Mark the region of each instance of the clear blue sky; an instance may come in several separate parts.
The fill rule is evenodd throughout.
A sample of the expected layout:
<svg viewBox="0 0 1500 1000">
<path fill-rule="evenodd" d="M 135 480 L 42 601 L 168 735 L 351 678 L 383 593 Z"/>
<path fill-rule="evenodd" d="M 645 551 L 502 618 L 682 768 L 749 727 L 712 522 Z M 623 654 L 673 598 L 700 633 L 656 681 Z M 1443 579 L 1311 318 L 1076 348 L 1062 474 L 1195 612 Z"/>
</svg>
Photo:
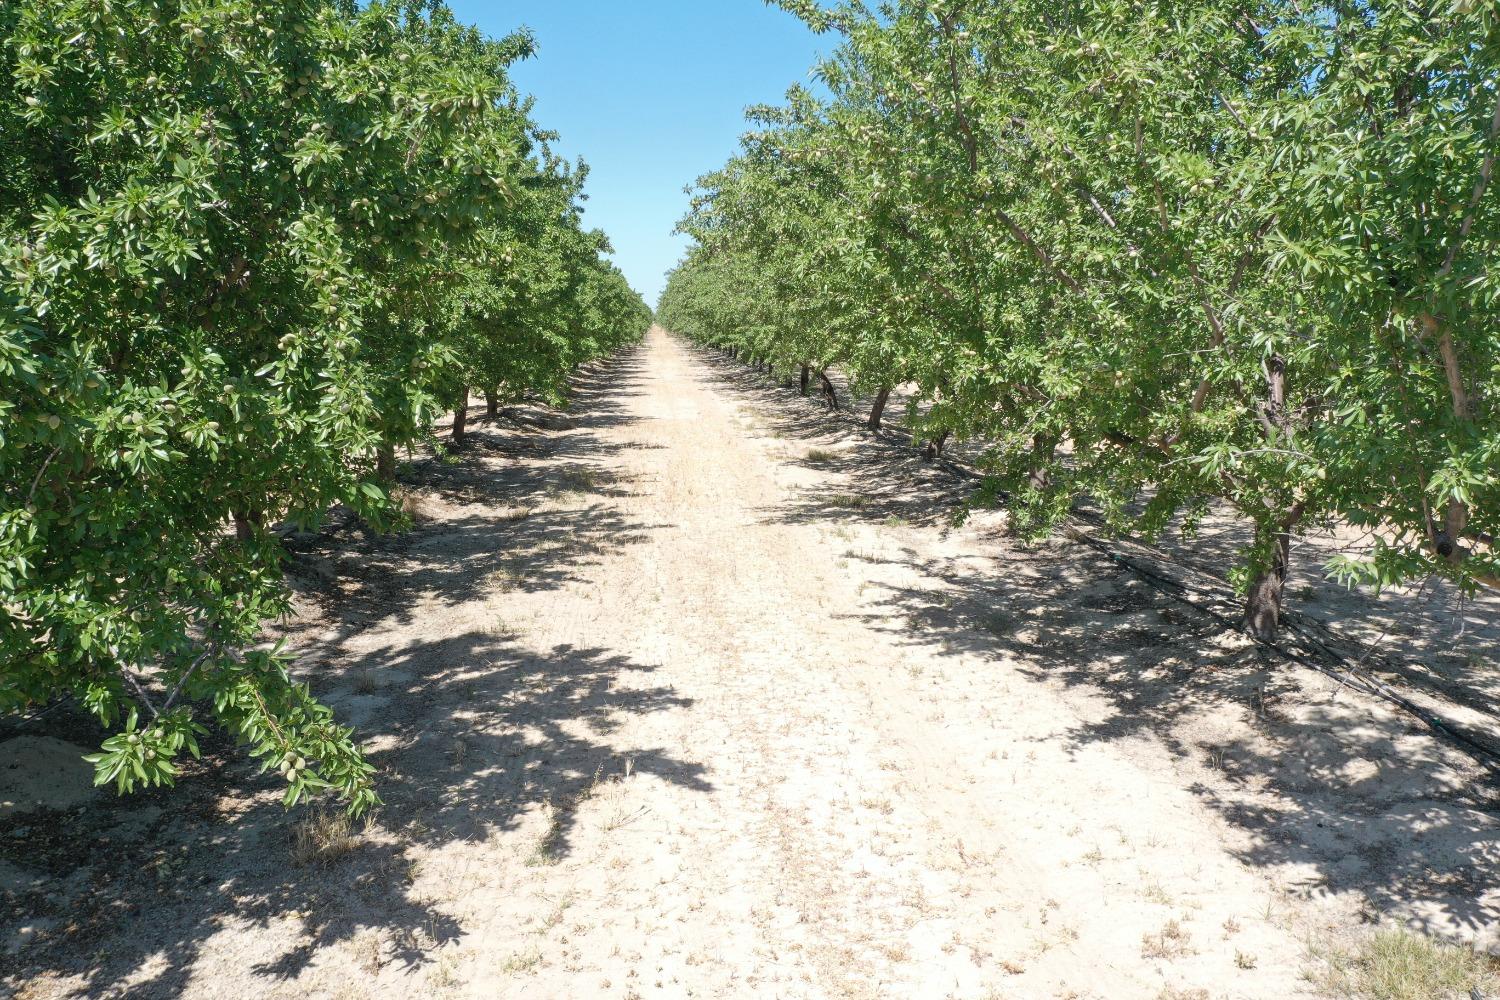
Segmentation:
<svg viewBox="0 0 1500 1000">
<path fill-rule="evenodd" d="M 518 0 L 511 2 L 449 0 L 458 18 L 498 37 L 524 25 L 537 35 L 539 54 L 513 68 L 518 88 L 537 97 L 535 116 L 542 126 L 561 133 L 560 152 L 572 159 L 582 156 L 590 167 L 586 223 L 609 234 L 619 264 L 634 287 L 654 306 L 668 270 L 679 260 L 686 242 L 671 232 L 688 205 L 682 187 L 721 164 L 735 150 L 747 105 L 779 102 L 790 84 L 807 81 L 818 54 L 831 48 L 833 36 L 815 36 L 791 16 L 758 0 Z"/>
</svg>

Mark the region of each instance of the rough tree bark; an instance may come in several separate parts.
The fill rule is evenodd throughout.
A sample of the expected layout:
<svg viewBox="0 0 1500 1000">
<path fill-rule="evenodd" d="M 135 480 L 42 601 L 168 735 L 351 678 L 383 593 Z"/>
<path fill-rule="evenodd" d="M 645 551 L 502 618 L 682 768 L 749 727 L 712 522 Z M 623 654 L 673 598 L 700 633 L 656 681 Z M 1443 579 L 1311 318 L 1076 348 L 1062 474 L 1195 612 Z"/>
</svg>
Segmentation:
<svg viewBox="0 0 1500 1000">
<path fill-rule="evenodd" d="M 1285 582 L 1289 571 L 1290 547 L 1292 529 L 1301 516 L 1301 509 L 1295 509 L 1279 523 L 1266 529 L 1258 529 L 1258 542 L 1271 544 L 1271 557 L 1269 563 L 1251 583 L 1245 604 L 1244 625 L 1246 631 L 1255 639 L 1265 642 L 1274 641 L 1278 634 L 1283 612 Z M 1269 539 L 1263 535 L 1269 531 Z"/>
<path fill-rule="evenodd" d="M 493 419 L 498 415 L 498 390 L 493 388 L 485 391 L 486 411 L 487 417 Z"/>
<path fill-rule="evenodd" d="M 461 392 L 454 406 L 454 414 L 451 435 L 451 442 L 455 447 L 463 444 L 466 437 L 469 392 L 466 387 Z"/>
<path fill-rule="evenodd" d="M 934 461 L 943 454 L 948 439 L 952 430 L 945 429 L 937 436 L 928 440 L 923 449 L 923 460 L 929 462 Z"/>
<path fill-rule="evenodd" d="M 377 479 L 384 484 L 392 484 L 396 478 L 396 462 L 394 445 L 387 443 L 383 443 L 378 447 L 376 460 L 377 464 L 376 471 Z"/>
<path fill-rule="evenodd" d="M 880 428 L 884 410 L 887 404 L 891 390 L 891 386 L 882 386 L 875 397 L 867 423 L 867 427 L 872 431 Z"/>
<path fill-rule="evenodd" d="M 256 530 L 263 524 L 263 517 L 259 512 L 244 510 L 235 510 L 232 515 L 237 540 L 241 542 L 248 542 L 252 540 Z"/>
<path fill-rule="evenodd" d="M 831 411 L 838 411 L 839 407 L 836 391 L 834 386 L 824 370 L 819 370 L 818 375 L 821 382 L 821 394 Z"/>
<path fill-rule="evenodd" d="M 803 396 L 807 396 L 810 385 L 811 371 L 809 365 L 803 364 L 800 370 L 800 391 Z"/>
<path fill-rule="evenodd" d="M 1283 611 L 1285 582 L 1289 569 L 1291 531 L 1302 518 L 1304 511 L 1302 504 L 1295 504 L 1277 521 L 1257 524 L 1257 546 L 1262 552 L 1269 548 L 1270 556 L 1250 585 L 1246 598 L 1243 624 L 1246 632 L 1259 641 L 1272 642 L 1279 632 Z M 1273 354 L 1265 362 L 1267 399 L 1259 415 L 1271 447 L 1283 447 L 1290 434 L 1291 425 L 1286 403 L 1287 391 L 1285 358 Z"/>
<path fill-rule="evenodd" d="M 1451 331 L 1440 324 L 1436 315 L 1424 314 L 1421 318 L 1424 337 L 1436 343 L 1450 394 L 1451 413 L 1458 424 L 1467 424 L 1471 419 L 1471 403 Z M 1469 506 L 1455 498 L 1449 501 L 1440 525 L 1435 528 L 1429 526 L 1433 548 L 1439 556 L 1454 565 L 1461 563 L 1467 554 L 1462 542 L 1469 522 Z"/>
</svg>

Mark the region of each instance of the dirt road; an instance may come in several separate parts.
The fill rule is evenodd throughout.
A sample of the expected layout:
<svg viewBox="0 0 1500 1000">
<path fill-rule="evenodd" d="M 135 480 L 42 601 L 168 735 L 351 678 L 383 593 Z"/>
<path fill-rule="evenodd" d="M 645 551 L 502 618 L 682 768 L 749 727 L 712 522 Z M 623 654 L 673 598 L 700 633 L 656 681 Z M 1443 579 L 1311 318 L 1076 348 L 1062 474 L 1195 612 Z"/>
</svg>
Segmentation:
<svg viewBox="0 0 1500 1000">
<path fill-rule="evenodd" d="M 1427 920 L 1438 930 L 1493 934 L 1496 894 L 1419 878 L 1434 868 L 1485 875 L 1488 817 L 1449 797 L 1467 777 L 1462 761 L 1370 705 L 1315 701 L 1319 679 L 1252 662 L 1241 641 L 1191 621 L 1117 571 L 1047 547 L 1022 550 L 998 538 L 992 518 L 947 527 L 943 477 L 898 450 L 830 431 L 808 403 L 775 403 L 725 363 L 654 330 L 643 347 L 584 378 L 564 429 L 481 427 L 462 462 L 428 466 L 411 498 L 418 528 L 400 540 L 333 537 L 302 557 L 302 617 L 287 631 L 314 684 L 367 738 L 388 805 L 346 855 L 298 868 L 288 858 L 291 826 L 270 796 L 225 795 L 196 812 L 144 806 L 154 848 L 200 847 L 164 876 L 120 875 L 151 903 L 132 920 L 84 922 L 70 940 L 60 919 L 19 960 L 31 995 L 626 997 L 1291 997 L 1307 993 L 1308 942 L 1342 934 L 1362 914 Z M 1349 806 L 1378 811 L 1397 801 L 1411 814 L 1377 834 Z M 1369 846 L 1409 838 L 1419 821 L 1428 838 L 1418 858 Z M 1352 756 L 1339 731 L 1383 746 L 1395 763 Z M 117 823 L 141 819 L 138 804 L 118 807 Z"/>
</svg>

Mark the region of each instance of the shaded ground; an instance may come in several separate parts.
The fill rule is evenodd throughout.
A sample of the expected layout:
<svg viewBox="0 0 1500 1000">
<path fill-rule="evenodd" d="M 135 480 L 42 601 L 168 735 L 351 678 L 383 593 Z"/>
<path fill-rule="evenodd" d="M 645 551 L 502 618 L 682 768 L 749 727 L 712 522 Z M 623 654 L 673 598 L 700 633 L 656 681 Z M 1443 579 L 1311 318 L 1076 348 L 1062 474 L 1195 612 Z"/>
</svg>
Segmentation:
<svg viewBox="0 0 1500 1000">
<path fill-rule="evenodd" d="M 1387 709 L 1314 672 L 1274 661 L 1098 554 L 1062 541 L 1023 548 L 1000 535 L 998 514 L 949 527 L 969 484 L 716 357 L 654 332 L 643 347 L 580 377 L 567 421 L 526 414 L 478 426 L 456 459 L 423 458 L 409 469 L 413 532 L 375 539 L 350 526 L 295 546 L 299 615 L 285 630 L 308 680 L 361 732 L 388 804 L 345 854 L 301 867 L 292 862 L 293 828 L 308 815 L 282 813 L 273 781 L 251 777 L 231 752 L 216 754 L 175 793 L 0 814 L 0 881 L 6 908 L 0 984 L 23 996 L 1010 997 L 1284 997 L 1310 994 L 1308 941 L 1345 941 L 1386 920 L 1494 947 L 1500 908 L 1495 789 L 1471 761 Z M 1443 622 L 1411 618 L 1408 648 L 1490 649 L 1491 609 L 1480 608 L 1462 639 L 1432 633 Z M 33 722 L 24 734 L 91 743 L 87 723 L 59 715 Z M 1480 701 L 1492 676 L 1480 664 L 1463 687 Z M 1397 611 L 1339 596 L 1374 622 Z"/>
</svg>

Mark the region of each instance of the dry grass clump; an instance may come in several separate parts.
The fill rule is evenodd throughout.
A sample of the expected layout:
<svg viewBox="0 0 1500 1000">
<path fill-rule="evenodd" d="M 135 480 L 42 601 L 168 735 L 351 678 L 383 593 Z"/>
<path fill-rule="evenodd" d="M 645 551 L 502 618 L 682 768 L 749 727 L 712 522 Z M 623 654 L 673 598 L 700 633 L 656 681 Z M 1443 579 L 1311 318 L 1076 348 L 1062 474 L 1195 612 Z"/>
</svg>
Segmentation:
<svg viewBox="0 0 1500 1000">
<path fill-rule="evenodd" d="M 805 460 L 810 463 L 815 464 L 825 464 L 833 461 L 837 457 L 834 453 L 825 449 L 813 448 L 806 453 Z"/>
<path fill-rule="evenodd" d="M 1468 1000 L 1474 990 L 1481 996 L 1500 995 L 1500 961 L 1466 948 L 1450 946 L 1401 928 L 1377 932 L 1352 951 L 1337 950 L 1318 955 L 1325 965 L 1314 981 L 1330 994 L 1380 1000 Z"/>
<path fill-rule="evenodd" d="M 364 971 L 372 975 L 377 974 L 384 964 L 384 943 L 380 930 L 369 930 L 354 938 L 350 944 L 351 956 Z"/>
<path fill-rule="evenodd" d="M 401 486 L 394 489 L 391 494 L 402 512 L 414 524 L 436 520 L 441 515 L 441 506 L 429 496 L 418 490 L 409 487 Z"/>
<path fill-rule="evenodd" d="M 358 837 L 354 830 L 353 820 L 344 812 L 319 808 L 312 810 L 294 826 L 291 853 L 293 862 L 302 866 L 329 863 L 353 851 L 358 843 Z"/>
<path fill-rule="evenodd" d="M 1148 933 L 1143 936 L 1141 953 L 1143 958 L 1153 958 L 1170 959 L 1191 953 L 1191 934 L 1176 920 L 1170 920 L 1155 934 Z"/>
<path fill-rule="evenodd" d="M 873 498 L 866 496 L 850 494 L 835 494 L 828 499 L 830 506 L 857 510 L 866 508 L 874 502 Z"/>
<path fill-rule="evenodd" d="M 587 467 L 575 467 L 564 471 L 560 477 L 559 492 L 581 494 L 595 491 L 600 486 L 600 475 L 597 470 Z"/>
<path fill-rule="evenodd" d="M 533 971 L 541 964 L 542 956 L 539 946 L 532 945 L 512 954 L 506 961 L 502 967 L 503 971 L 510 974 L 519 974 Z"/>
<path fill-rule="evenodd" d="M 1211 995 L 1207 989 L 1194 987 L 1179 987 L 1167 986 L 1159 993 L 1157 1000 L 1210 1000 Z"/>
</svg>

